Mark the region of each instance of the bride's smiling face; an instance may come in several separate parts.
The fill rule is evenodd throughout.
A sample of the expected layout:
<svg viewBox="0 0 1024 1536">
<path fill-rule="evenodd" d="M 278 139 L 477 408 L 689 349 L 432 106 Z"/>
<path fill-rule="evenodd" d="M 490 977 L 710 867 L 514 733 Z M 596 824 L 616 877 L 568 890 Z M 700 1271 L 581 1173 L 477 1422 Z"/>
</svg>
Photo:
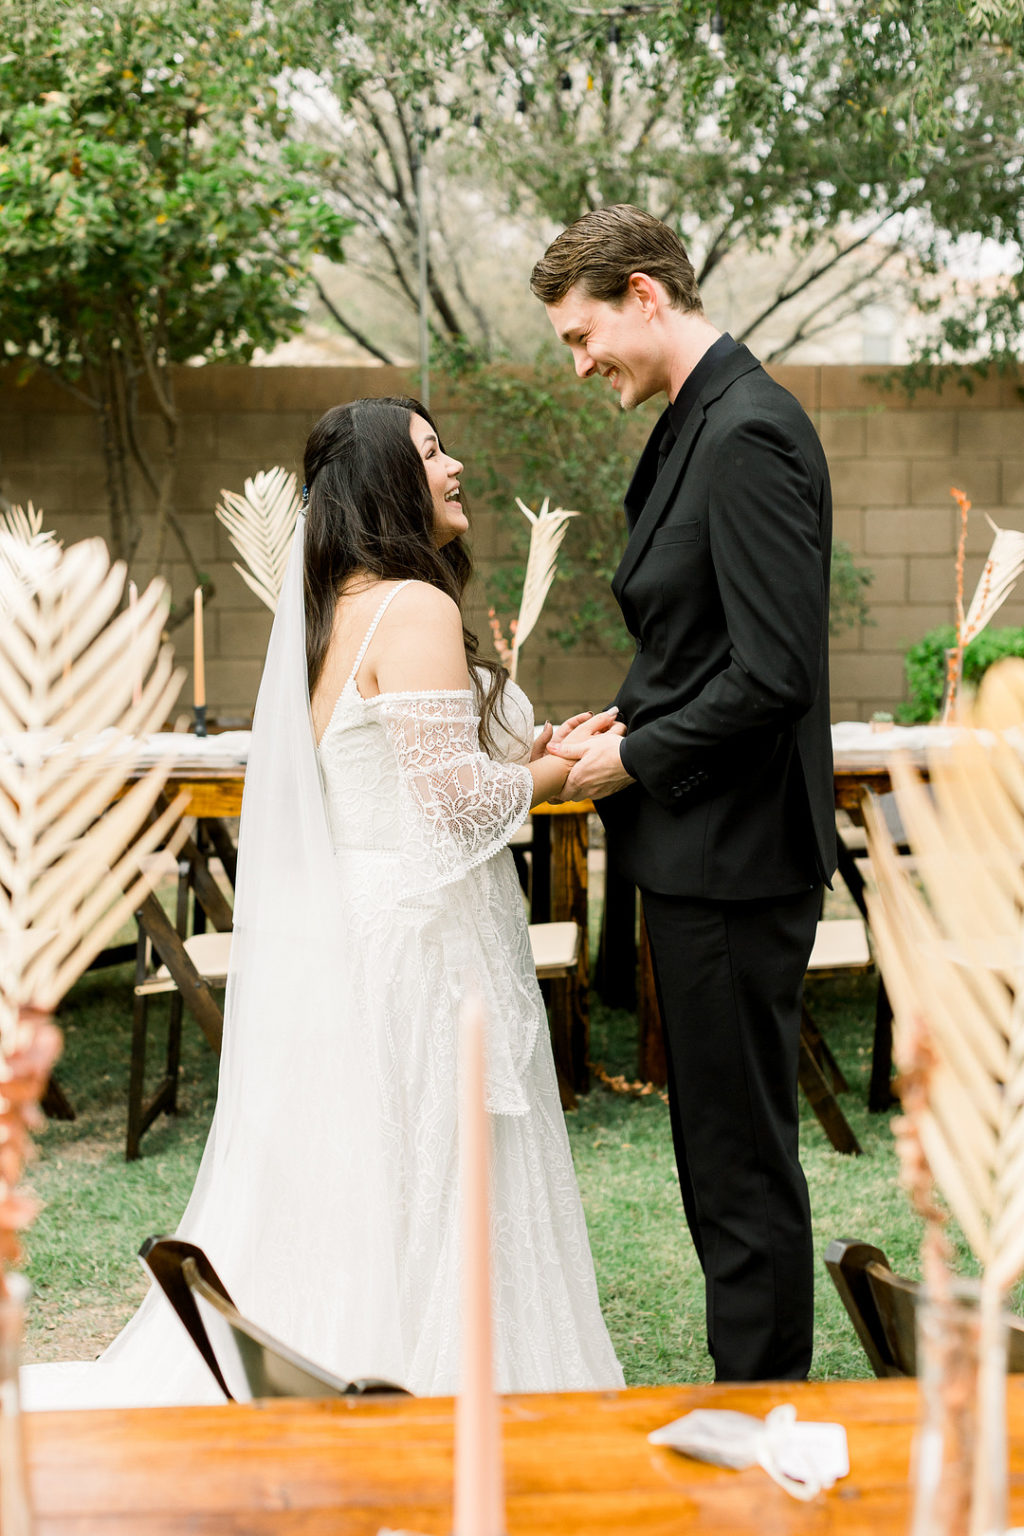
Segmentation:
<svg viewBox="0 0 1024 1536">
<path fill-rule="evenodd" d="M 434 539 L 439 548 L 468 530 L 468 520 L 462 508 L 459 478 L 464 468 L 463 464 L 446 454 L 441 448 L 433 428 L 427 420 L 413 411 L 410 418 L 410 436 L 422 459 L 434 507 Z"/>
</svg>

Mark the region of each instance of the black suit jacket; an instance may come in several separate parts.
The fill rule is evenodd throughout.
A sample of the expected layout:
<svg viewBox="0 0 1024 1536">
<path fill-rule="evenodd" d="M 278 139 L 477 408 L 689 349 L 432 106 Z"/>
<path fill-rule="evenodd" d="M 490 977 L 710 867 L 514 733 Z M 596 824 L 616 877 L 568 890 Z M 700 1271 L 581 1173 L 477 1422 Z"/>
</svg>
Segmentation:
<svg viewBox="0 0 1024 1536">
<path fill-rule="evenodd" d="M 771 380 L 745 346 L 724 357 L 704 385 L 659 474 L 656 465 L 665 416 L 651 434 L 625 499 L 629 541 L 611 585 L 638 650 L 616 701 L 627 727 L 621 760 L 638 783 L 598 803 L 616 865 L 640 886 L 660 893 L 728 900 L 789 895 L 830 877 L 836 865 L 827 657 L 831 500 L 826 460 L 816 433 L 797 400 Z"/>
</svg>

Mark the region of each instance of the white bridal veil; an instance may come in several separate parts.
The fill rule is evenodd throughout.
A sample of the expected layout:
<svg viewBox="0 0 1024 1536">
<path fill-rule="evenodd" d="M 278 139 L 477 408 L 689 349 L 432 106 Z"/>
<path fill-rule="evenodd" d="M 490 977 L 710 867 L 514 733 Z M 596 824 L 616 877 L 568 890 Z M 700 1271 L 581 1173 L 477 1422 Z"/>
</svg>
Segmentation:
<svg viewBox="0 0 1024 1536">
<path fill-rule="evenodd" d="M 398 1209 L 382 1144 L 382 1117 L 371 1033 L 345 1002 L 348 943 L 332 866 L 333 857 L 310 710 L 306 673 L 303 580 L 304 515 L 299 520 L 268 648 L 253 725 L 241 819 L 233 937 L 216 1112 L 200 1169 L 178 1234 L 203 1246 L 241 1311 L 290 1345 L 348 1375 L 397 1376 L 402 1359 L 394 1240 L 386 1213 Z M 21 1372 L 27 1408 L 219 1400 L 220 1394 L 164 1297 L 154 1289 L 123 1332 L 96 1363 L 30 1367 Z"/>
</svg>

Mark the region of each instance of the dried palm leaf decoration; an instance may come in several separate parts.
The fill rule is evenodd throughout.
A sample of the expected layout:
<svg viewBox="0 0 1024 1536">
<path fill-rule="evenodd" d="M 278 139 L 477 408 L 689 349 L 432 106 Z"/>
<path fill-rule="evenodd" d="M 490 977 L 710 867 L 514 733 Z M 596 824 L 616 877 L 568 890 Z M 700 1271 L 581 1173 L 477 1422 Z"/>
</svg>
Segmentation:
<svg viewBox="0 0 1024 1536">
<path fill-rule="evenodd" d="M 139 755 L 131 739 L 161 726 L 183 680 L 162 637 L 169 601 L 165 583 L 154 580 L 139 597 L 133 613 L 120 608 L 126 572 L 121 562 L 112 566 L 103 540 L 89 540 L 63 552 L 54 544 L 28 548 L 0 532 L 0 552 L 19 572 L 20 582 L 9 590 L 0 632 L 0 1052 L 18 1048 L 18 1010 L 30 1006 L 48 1013 L 152 886 L 155 876 L 141 871 L 147 855 L 167 842 L 182 811 L 177 803 L 146 825 L 167 777 L 169 765 L 156 765 L 118 799 Z M 131 700 L 139 677 L 138 702 Z"/>
<path fill-rule="evenodd" d="M 965 649 L 980 633 L 1011 594 L 1024 567 L 1024 532 L 999 528 L 986 513 L 986 520 L 995 536 L 970 604 L 965 614 L 963 598 L 963 584 L 968 518 L 972 503 L 962 490 L 951 486 L 950 493 L 961 511 L 956 561 L 955 640 L 947 655 L 947 672 L 943 716 L 944 723 L 954 721 L 957 716 L 957 694 L 960 683 Z"/>
<path fill-rule="evenodd" d="M 55 542 L 55 535 L 51 532 L 45 532 L 43 526 L 44 514 L 41 508 L 37 510 L 30 500 L 26 509 L 20 505 L 12 505 L 0 515 L 0 531 L 10 535 L 26 546 L 35 547 L 46 543 Z"/>
<path fill-rule="evenodd" d="M 278 466 L 245 480 L 244 495 L 224 489 L 215 514 L 227 529 L 233 543 L 249 569 L 235 562 L 234 566 L 250 588 L 272 612 L 276 610 L 296 522 L 302 505 L 295 476 Z"/>
<path fill-rule="evenodd" d="M 518 618 L 510 623 L 511 642 L 507 643 L 493 609 L 488 610 L 496 651 L 512 677 L 516 677 L 520 648 L 536 625 L 556 572 L 558 551 L 566 532 L 569 520 L 579 515 L 576 511 L 557 508 L 550 510 L 550 498 L 545 498 L 539 511 L 535 513 L 518 496 L 515 503 L 531 525 L 531 535 Z"/>
<path fill-rule="evenodd" d="M 986 513 L 986 520 L 995 536 L 963 624 L 963 642 L 966 646 L 977 636 L 1011 594 L 1024 567 L 1024 532 L 1012 529 L 1000 529 Z"/>
<path fill-rule="evenodd" d="M 43 530 L 43 511 L 29 502 L 26 509 L 19 505 L 13 505 L 0 515 L 0 532 L 6 535 L 23 549 L 33 550 L 56 542 L 54 533 Z M 11 583 L 18 584 L 22 582 L 22 562 L 20 551 L 12 558 L 9 544 L 5 541 L 0 546 L 0 608 L 3 604 L 5 592 Z"/>
<path fill-rule="evenodd" d="M 162 845 L 177 849 L 182 801 L 153 814 L 170 766 L 155 766 L 117 800 L 138 758 L 132 739 L 162 724 L 183 680 L 162 637 L 170 599 L 163 582 L 152 582 L 130 612 L 121 607 L 126 567 L 111 562 L 101 539 L 78 544 L 65 552 L 30 526 L 28 539 L 0 529 L 0 571 L 7 572 L 0 626 L 0 1265 L 19 1258 L 18 1234 L 34 1216 L 35 1204 L 16 1190 L 39 1100 L 60 1047 L 60 1034 L 46 1016 L 159 877 L 143 867 L 148 854 Z M 0 1266 L 0 1295 L 6 1291 Z"/>
<path fill-rule="evenodd" d="M 979 693 L 973 724 L 930 760 L 931 793 L 905 761 L 892 763 L 892 780 L 907 838 L 915 856 L 916 880 L 897 856 L 883 818 L 869 803 L 866 814 L 870 855 L 877 889 L 869 897 L 871 927 L 894 1012 L 894 1047 L 898 1067 L 918 1080 L 913 1105 L 906 1102 L 901 1135 L 918 1146 L 931 1176 L 960 1225 L 981 1266 L 982 1380 L 979 1387 L 980 1443 L 986 1443 L 986 1414 L 997 1412 L 1000 1380 L 985 1379 L 986 1361 L 998 1360 L 997 1339 L 1004 1296 L 1024 1269 L 1024 761 L 1021 756 L 1024 715 L 1024 661 L 1010 660 L 990 669 Z"/>
</svg>

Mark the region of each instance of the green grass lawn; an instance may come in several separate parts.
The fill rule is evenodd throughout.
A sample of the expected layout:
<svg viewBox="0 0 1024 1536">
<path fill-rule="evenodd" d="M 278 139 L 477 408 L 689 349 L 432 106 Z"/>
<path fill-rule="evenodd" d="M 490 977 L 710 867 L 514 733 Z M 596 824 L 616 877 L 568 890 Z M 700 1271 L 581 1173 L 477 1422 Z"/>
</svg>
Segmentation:
<svg viewBox="0 0 1024 1536">
<path fill-rule="evenodd" d="M 214 1102 L 217 1066 L 197 1027 L 186 1018 L 180 1116 L 159 1121 L 144 1138 L 142 1160 L 125 1164 L 123 1146 L 131 1000 L 129 968 L 88 975 L 71 993 L 59 1015 L 67 1040 L 60 1078 L 79 1115 L 74 1123 L 52 1122 L 41 1136 L 29 1180 L 46 1206 L 27 1239 L 28 1272 L 35 1286 L 26 1358 L 90 1358 L 111 1338 L 141 1298 L 146 1281 L 134 1255 L 146 1234 L 173 1230 L 192 1186 Z M 606 1315 L 629 1384 L 711 1379 L 704 1344 L 702 1279 L 684 1224 L 673 1160 L 667 1108 L 658 1096 L 627 1097 L 597 1086 L 567 1118 Z M 875 981 L 869 977 L 845 982 L 819 982 L 808 989 L 809 1004 L 852 1084 L 843 1106 L 866 1152 L 862 1158 L 842 1157 L 831 1149 L 809 1109 L 804 1113 L 803 1150 L 814 1214 L 818 1288 L 814 1375 L 825 1377 L 866 1376 L 867 1365 L 820 1260 L 829 1239 L 841 1234 L 878 1242 L 898 1268 L 917 1274 L 918 1225 L 897 1185 L 896 1162 L 887 1116 L 870 1116 L 866 1109 Z M 611 1073 L 635 1074 L 635 1017 L 594 1004 L 591 1056 Z M 163 1024 L 159 1003 L 150 1016 Z"/>
</svg>

